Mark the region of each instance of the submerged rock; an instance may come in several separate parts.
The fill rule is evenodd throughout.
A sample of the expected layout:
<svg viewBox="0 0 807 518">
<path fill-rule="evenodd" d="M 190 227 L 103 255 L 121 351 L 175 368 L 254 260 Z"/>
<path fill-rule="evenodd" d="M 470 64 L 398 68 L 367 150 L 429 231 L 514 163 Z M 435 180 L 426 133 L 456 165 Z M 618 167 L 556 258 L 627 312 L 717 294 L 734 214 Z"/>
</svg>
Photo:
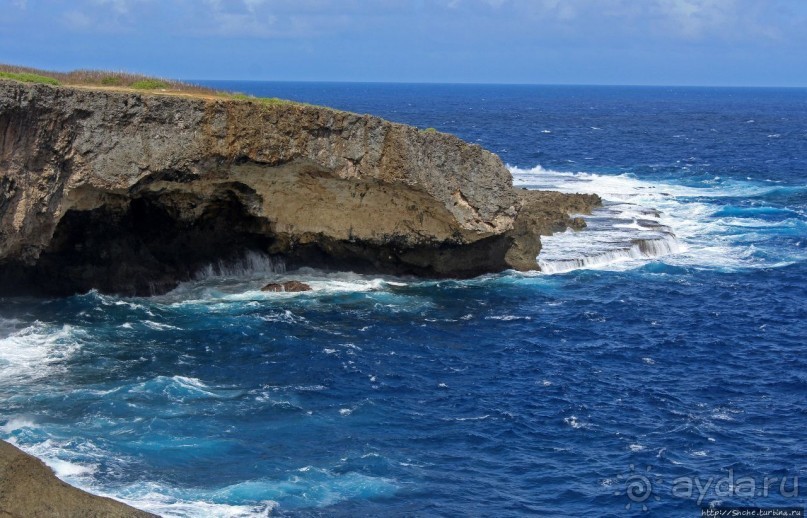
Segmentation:
<svg viewBox="0 0 807 518">
<path fill-rule="evenodd" d="M 70 294 L 95 289 L 123 294 L 147 295 L 165 292 L 211 263 L 227 263 L 252 250 L 283 260 L 289 268 L 308 266 L 339 270 L 438 277 L 465 277 L 512 268 L 535 269 L 539 237 L 530 233 L 549 219 L 561 226 L 566 216 L 564 195 L 557 193 L 538 210 L 529 193 L 513 190 L 511 175 L 496 155 L 447 134 L 425 131 L 373 117 L 294 103 L 264 103 L 226 98 L 101 90 L 0 81 L 0 260 L 0 293 Z"/>
<path fill-rule="evenodd" d="M 275 292 L 300 292 L 311 291 L 312 289 L 308 284 L 294 280 L 278 283 L 270 283 L 263 287 L 260 291 Z"/>
</svg>

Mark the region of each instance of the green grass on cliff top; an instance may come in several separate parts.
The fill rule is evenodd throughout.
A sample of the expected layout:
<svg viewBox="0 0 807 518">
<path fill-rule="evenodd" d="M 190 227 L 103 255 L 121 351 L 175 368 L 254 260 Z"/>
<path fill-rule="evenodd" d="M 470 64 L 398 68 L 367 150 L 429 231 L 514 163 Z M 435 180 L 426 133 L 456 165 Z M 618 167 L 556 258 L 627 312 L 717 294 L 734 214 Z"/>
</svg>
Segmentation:
<svg viewBox="0 0 807 518">
<path fill-rule="evenodd" d="M 155 78 L 133 73 L 92 70 L 76 70 L 68 72 L 59 72 L 39 70 L 34 68 L 0 64 L 0 79 L 7 79 L 31 83 L 74 86 L 95 86 L 108 88 L 129 89 L 167 93 L 175 93 L 222 98 L 257 103 L 265 106 L 282 105 L 313 106 L 302 103 L 275 98 L 262 98 L 239 93 L 220 91 L 198 85 L 175 80 Z"/>
<path fill-rule="evenodd" d="M 23 82 L 49 84 L 54 85 L 58 85 L 61 83 L 56 79 L 38 74 L 28 73 L 20 73 L 0 71 L 0 79 L 10 79 Z"/>
</svg>

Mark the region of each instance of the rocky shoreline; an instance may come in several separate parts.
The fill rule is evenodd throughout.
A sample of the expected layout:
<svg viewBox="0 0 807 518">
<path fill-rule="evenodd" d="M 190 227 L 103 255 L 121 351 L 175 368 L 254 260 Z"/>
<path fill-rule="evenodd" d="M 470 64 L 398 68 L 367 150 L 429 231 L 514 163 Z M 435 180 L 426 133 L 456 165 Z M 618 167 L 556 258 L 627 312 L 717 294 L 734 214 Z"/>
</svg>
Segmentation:
<svg viewBox="0 0 807 518">
<path fill-rule="evenodd" d="M 40 516 L 44 517 L 119 518 L 147 518 L 157 516 L 139 510 L 112 499 L 91 494 L 73 487 L 58 479 L 50 468 L 39 460 L 23 452 L 11 444 L 0 440 L 0 517 L 21 517 Z"/>
<path fill-rule="evenodd" d="M 594 195 L 526 194 L 513 188 L 511 175 L 496 155 L 453 136 L 389 122 L 376 117 L 289 102 L 153 93 L 112 89 L 27 84 L 0 79 L 0 293 L 9 294 L 67 295 L 91 289 L 125 295 L 147 295 L 166 292 L 211 262 L 234 260 L 247 251 L 259 251 L 284 262 L 289 267 L 310 266 L 337 270 L 432 277 L 467 277 L 510 269 L 538 269 L 535 258 L 540 248 L 539 234 L 581 225 L 568 212 L 588 212 L 601 201 Z"/>
<path fill-rule="evenodd" d="M 449 135 L 388 122 L 378 118 L 288 102 L 138 92 L 115 89 L 57 86 L 0 80 L 0 295 L 67 295 L 92 289 L 124 295 L 148 295 L 166 292 L 208 264 L 238 259 L 241 254 L 256 250 L 291 267 L 306 266 L 361 272 L 443 277 L 467 277 L 510 269 L 535 270 L 541 236 L 586 225 L 572 214 L 588 213 L 602 203 L 598 196 L 514 190 L 511 175 L 496 155 Z M 154 516 L 110 499 L 95 496 L 62 483 L 42 462 L 0 440 L 0 516 Z M 305 284 L 267 284 L 266 291 L 303 291 Z"/>
</svg>

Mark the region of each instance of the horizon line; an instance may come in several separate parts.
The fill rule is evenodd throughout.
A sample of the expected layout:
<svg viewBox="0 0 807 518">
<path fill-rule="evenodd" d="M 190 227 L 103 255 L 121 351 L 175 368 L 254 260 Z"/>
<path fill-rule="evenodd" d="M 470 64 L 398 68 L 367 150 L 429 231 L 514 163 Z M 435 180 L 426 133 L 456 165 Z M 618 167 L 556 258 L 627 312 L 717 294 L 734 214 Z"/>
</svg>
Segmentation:
<svg viewBox="0 0 807 518">
<path fill-rule="evenodd" d="M 672 84 L 650 83 L 644 84 L 632 83 L 550 83 L 510 82 L 497 83 L 493 82 L 479 82 L 471 81 L 467 82 L 419 81 L 365 81 L 331 80 L 257 79 L 244 79 L 230 78 L 226 79 L 196 78 L 182 78 L 178 81 L 187 82 L 201 81 L 220 82 L 286 83 L 337 84 L 366 84 L 389 85 L 422 85 L 465 86 L 551 86 L 574 87 L 631 87 L 640 88 L 644 87 L 653 88 L 716 88 L 739 89 L 807 89 L 807 84 L 803 85 L 738 85 L 716 84 Z"/>
</svg>

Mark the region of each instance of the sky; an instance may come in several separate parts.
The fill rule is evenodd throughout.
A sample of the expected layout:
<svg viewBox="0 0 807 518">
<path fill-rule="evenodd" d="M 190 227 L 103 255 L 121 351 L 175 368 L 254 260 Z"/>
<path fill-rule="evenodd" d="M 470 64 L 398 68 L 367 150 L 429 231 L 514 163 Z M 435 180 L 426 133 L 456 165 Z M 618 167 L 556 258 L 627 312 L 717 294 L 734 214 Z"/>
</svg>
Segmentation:
<svg viewBox="0 0 807 518">
<path fill-rule="evenodd" d="M 486 83 L 767 86 L 807 86 L 807 0 L 0 0 L 0 62 L 54 70 L 85 68 L 119 70 L 180 79 L 240 79 L 244 80 Z"/>
</svg>

